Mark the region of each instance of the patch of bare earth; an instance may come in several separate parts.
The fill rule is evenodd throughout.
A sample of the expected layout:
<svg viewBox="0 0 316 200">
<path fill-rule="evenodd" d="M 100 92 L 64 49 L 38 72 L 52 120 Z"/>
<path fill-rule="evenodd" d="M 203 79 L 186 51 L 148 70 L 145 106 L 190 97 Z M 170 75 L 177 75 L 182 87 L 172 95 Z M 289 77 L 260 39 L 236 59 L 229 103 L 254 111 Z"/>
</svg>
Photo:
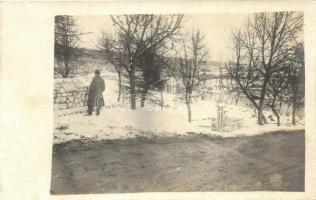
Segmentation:
<svg viewBox="0 0 316 200">
<path fill-rule="evenodd" d="M 231 138 L 213 138 L 203 135 L 198 135 L 171 137 L 138 138 L 123 140 L 100 141 L 80 140 L 54 145 L 53 154 L 51 190 L 52 194 L 114 193 L 123 192 L 160 192 L 223 191 L 304 191 L 305 145 L 304 131 L 270 133 L 258 136 Z"/>
</svg>

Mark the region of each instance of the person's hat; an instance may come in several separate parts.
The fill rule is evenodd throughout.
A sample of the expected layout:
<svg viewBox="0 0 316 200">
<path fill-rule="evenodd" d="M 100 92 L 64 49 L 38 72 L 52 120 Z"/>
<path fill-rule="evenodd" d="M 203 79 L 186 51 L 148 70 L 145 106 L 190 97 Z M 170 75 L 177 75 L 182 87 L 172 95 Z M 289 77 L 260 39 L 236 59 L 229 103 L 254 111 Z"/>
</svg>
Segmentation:
<svg viewBox="0 0 316 200">
<path fill-rule="evenodd" d="M 95 71 L 96 74 L 100 75 L 100 71 L 101 70 L 97 69 Z"/>
</svg>

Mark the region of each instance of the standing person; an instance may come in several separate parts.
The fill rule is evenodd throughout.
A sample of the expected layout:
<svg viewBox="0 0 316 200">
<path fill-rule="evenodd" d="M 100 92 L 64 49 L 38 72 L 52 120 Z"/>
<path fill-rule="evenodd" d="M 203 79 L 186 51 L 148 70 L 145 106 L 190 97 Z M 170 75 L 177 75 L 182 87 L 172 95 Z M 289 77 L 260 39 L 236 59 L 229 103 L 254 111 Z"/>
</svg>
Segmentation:
<svg viewBox="0 0 316 200">
<path fill-rule="evenodd" d="M 96 115 L 99 115 L 100 113 L 100 109 L 105 105 L 102 93 L 104 92 L 105 88 L 105 84 L 104 80 L 100 77 L 100 70 L 95 70 L 95 76 L 92 81 L 89 88 L 88 99 L 87 106 L 88 104 L 88 115 L 92 115 L 93 109 L 95 106 L 96 108 Z"/>
</svg>

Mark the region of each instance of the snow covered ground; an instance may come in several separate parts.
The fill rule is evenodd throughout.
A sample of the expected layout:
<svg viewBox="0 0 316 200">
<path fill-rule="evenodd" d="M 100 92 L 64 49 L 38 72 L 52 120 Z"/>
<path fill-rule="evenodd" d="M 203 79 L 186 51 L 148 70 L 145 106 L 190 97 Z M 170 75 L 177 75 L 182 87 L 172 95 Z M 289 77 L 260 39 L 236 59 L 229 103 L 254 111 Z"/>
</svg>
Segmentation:
<svg viewBox="0 0 316 200">
<path fill-rule="evenodd" d="M 159 106 L 151 106 L 133 111 L 126 108 L 115 108 L 102 110 L 101 115 L 86 116 L 85 114 L 78 114 L 67 116 L 55 117 L 54 124 L 54 143 L 59 143 L 74 139 L 83 139 L 87 138 L 95 140 L 110 139 L 124 139 L 142 136 L 144 137 L 163 136 L 176 136 L 190 134 L 205 134 L 213 136 L 229 137 L 246 136 L 261 134 L 267 132 L 279 130 L 293 130 L 304 129 L 303 121 L 295 126 L 290 125 L 290 119 L 283 116 L 282 126 L 276 126 L 275 121 L 263 126 L 256 125 L 256 119 L 253 115 L 252 111 L 248 108 L 235 106 L 226 106 L 227 115 L 231 117 L 243 116 L 244 120 L 244 127 L 240 129 L 230 132 L 213 131 L 211 128 L 211 118 L 215 118 L 217 114 L 215 104 L 208 102 L 200 102 L 192 105 L 193 120 L 190 124 L 187 120 L 187 116 L 186 107 L 181 104 L 175 104 L 178 106 L 171 108 L 166 108 L 161 112 Z"/>
</svg>

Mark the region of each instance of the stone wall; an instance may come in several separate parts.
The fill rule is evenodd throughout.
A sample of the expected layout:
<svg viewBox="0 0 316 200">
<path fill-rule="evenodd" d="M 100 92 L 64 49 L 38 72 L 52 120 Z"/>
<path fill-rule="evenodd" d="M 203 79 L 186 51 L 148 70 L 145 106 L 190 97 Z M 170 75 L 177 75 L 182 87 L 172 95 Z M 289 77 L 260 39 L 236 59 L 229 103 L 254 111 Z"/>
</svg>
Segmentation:
<svg viewBox="0 0 316 200">
<path fill-rule="evenodd" d="M 67 110 L 72 109 L 85 108 L 87 100 L 88 95 L 87 95 L 89 83 L 87 79 L 81 78 L 71 78 L 67 79 L 55 79 L 54 86 L 54 111 L 59 110 Z"/>
</svg>

